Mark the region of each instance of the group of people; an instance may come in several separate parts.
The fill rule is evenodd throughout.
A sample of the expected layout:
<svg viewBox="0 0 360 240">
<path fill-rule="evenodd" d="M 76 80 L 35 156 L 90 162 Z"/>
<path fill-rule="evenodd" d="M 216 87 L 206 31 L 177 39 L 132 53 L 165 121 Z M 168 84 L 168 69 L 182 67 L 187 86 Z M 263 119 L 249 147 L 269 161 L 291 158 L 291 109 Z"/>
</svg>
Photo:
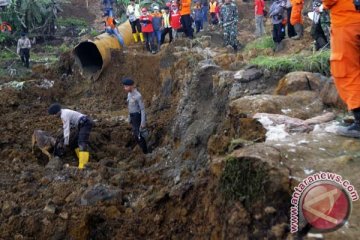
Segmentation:
<svg viewBox="0 0 360 240">
<path fill-rule="evenodd" d="M 70 109 L 62 108 L 59 103 L 52 103 L 48 109 L 48 114 L 61 119 L 63 124 L 63 131 L 64 141 L 61 145 L 65 147 L 69 146 L 70 142 L 70 131 L 76 131 L 76 136 L 73 138 L 77 140 L 77 145 L 74 150 L 78 159 L 78 168 L 83 169 L 89 161 L 90 154 L 89 151 L 89 137 L 94 124 L 93 120 L 88 116 L 79 112 Z M 135 86 L 135 82 L 130 78 L 127 77 L 122 80 L 122 83 L 124 90 L 127 94 L 127 98 L 129 117 L 129 122 L 132 126 L 132 131 L 136 142 L 145 154 L 149 153 L 145 137 L 146 139 L 146 116 L 144 104 L 142 98 L 142 96 Z"/>
<path fill-rule="evenodd" d="M 283 47 L 281 44 L 286 35 L 293 40 L 298 40 L 302 38 L 304 30 L 302 12 L 304 5 L 304 0 L 275 0 L 271 6 L 268 13 L 273 25 L 273 40 L 275 43 L 275 51 L 280 51 Z M 315 41 L 315 46 L 316 50 L 330 45 L 330 22 L 329 11 L 323 7 L 322 0 L 313 0 L 313 12 L 308 14 L 312 21 L 311 35 Z M 261 36 L 265 33 L 264 28 L 264 17 L 267 12 L 265 9 L 265 5 L 264 0 L 255 0 L 255 11 L 256 33 L 257 36 Z"/>
<path fill-rule="evenodd" d="M 167 2 L 164 6 L 160 6 L 155 0 L 151 3 L 150 8 L 142 7 L 134 0 L 130 0 L 130 4 L 127 6 L 126 15 L 131 26 L 133 37 L 136 43 L 140 41 L 145 44 L 147 50 L 154 54 L 160 50 L 160 47 L 165 41 L 167 35 L 170 43 L 177 38 L 179 32 L 182 32 L 187 37 L 191 39 L 194 37 L 194 30 L 192 26 L 195 26 L 196 33 L 200 32 L 208 21 L 208 14 L 210 11 L 210 24 L 214 26 L 219 24 L 223 27 L 224 33 L 224 45 L 231 45 L 236 51 L 238 47 L 237 38 L 236 40 L 237 32 L 238 13 L 237 6 L 229 0 L 226 0 L 222 5 L 221 1 L 213 0 L 195 0 L 192 8 L 192 0 L 172 1 Z M 116 36 L 121 46 L 125 48 L 123 38 L 118 30 L 116 26 L 116 22 L 113 16 L 113 0 L 103 0 L 104 19 L 106 32 L 112 35 Z"/>
</svg>

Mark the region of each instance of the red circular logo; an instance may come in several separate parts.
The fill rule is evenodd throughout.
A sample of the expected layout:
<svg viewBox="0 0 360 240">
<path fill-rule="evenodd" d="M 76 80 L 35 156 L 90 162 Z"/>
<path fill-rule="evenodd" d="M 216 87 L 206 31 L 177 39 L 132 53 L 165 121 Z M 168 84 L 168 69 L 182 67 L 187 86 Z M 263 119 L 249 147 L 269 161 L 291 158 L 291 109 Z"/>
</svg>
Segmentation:
<svg viewBox="0 0 360 240">
<path fill-rule="evenodd" d="M 305 191 L 302 197 L 301 204 L 301 208 L 303 215 L 305 219 L 312 227 L 321 232 L 332 231 L 337 229 L 344 225 L 350 214 L 351 210 L 351 201 L 349 197 L 343 188 L 334 183 L 330 182 L 318 182 L 308 187 Z"/>
</svg>

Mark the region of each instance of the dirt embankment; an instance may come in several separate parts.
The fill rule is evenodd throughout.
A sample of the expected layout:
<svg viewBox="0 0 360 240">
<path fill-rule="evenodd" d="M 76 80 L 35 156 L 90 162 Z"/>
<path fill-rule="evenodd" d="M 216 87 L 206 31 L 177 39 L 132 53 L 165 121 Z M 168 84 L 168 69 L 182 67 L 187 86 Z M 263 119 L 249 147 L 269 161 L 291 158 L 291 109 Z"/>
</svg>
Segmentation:
<svg viewBox="0 0 360 240">
<path fill-rule="evenodd" d="M 26 239 L 133 239 L 137 238 L 160 239 L 239 238 L 270 236 L 281 238 L 286 232 L 287 212 L 282 210 L 280 198 L 269 203 L 276 211 L 264 212 L 266 205 L 262 198 L 249 207 L 241 200 L 226 200 L 219 184 L 220 173 L 208 163 L 212 155 L 225 154 L 230 140 L 241 136 L 249 141 L 264 141 L 264 132 L 256 122 L 249 119 L 228 118 L 229 93 L 234 90 L 226 82 L 228 72 L 216 65 L 214 60 L 229 68 L 223 60 L 241 61 L 241 55 L 229 54 L 227 49 L 218 48 L 214 50 L 215 58 L 208 58 L 209 52 L 196 39 L 192 44 L 187 40 L 180 40 L 157 55 L 145 54 L 136 47 L 131 51 L 126 53 L 115 51 L 110 65 L 96 82 L 82 79 L 69 54 L 65 56 L 54 69 L 39 71 L 36 79 L 54 80 L 54 86 L 46 89 L 27 81 L 22 90 L 8 89 L 2 90 L 0 107 L 2 127 L 1 152 L 1 181 L 0 218 L 3 223 L 0 228 L 0 236 L 6 239 L 16 236 Z M 54 101 L 87 114 L 95 120 L 95 126 L 91 135 L 91 159 L 88 170 L 79 172 L 62 164 L 78 165 L 75 155 L 70 149 L 56 169 L 45 167 L 47 160 L 37 149 L 35 156 L 31 154 L 30 140 L 33 129 L 42 129 L 55 133 L 61 125 L 60 121 L 47 116 L 46 109 Z M 133 140 L 129 124 L 124 121 L 127 117 L 125 97 L 120 81 L 125 76 L 132 77 L 143 95 L 148 115 L 148 124 L 151 134 L 149 145 L 154 151 L 145 157 Z M 274 87 L 272 77 L 267 77 L 255 83 L 243 83 L 248 87 L 261 92 Z M 211 37 L 203 37 L 202 42 L 211 41 Z M 268 226 L 277 226 L 277 232 Z M 282 197 L 288 198 L 289 194 L 281 194 Z"/>
</svg>

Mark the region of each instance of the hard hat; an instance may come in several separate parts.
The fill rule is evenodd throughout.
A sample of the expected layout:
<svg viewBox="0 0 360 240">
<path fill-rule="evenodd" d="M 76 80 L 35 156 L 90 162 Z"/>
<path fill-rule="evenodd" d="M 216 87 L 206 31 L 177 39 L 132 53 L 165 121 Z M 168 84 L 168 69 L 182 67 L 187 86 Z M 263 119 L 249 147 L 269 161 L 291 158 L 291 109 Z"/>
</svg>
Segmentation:
<svg viewBox="0 0 360 240">
<path fill-rule="evenodd" d="M 154 5 L 153 10 L 159 10 L 159 6 L 155 6 Z"/>
</svg>

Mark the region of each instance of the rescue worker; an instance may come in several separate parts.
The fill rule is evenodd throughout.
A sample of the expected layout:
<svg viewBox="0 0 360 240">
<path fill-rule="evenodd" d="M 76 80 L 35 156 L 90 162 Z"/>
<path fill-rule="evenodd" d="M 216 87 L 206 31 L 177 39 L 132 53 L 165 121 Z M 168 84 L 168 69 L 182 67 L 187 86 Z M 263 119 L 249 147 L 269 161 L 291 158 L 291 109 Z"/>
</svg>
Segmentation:
<svg viewBox="0 0 360 240">
<path fill-rule="evenodd" d="M 129 78 L 123 78 L 122 82 L 124 89 L 127 94 L 127 99 L 129 115 L 129 121 L 132 126 L 133 135 L 137 143 L 141 148 L 144 154 L 147 154 L 148 152 L 146 141 L 141 134 L 141 130 L 145 129 L 146 125 L 146 116 L 144 104 L 141 95 L 136 88 L 133 80 Z"/>
<path fill-rule="evenodd" d="M 176 39 L 178 30 L 182 29 L 181 28 L 181 17 L 180 13 L 176 4 L 173 4 L 171 7 L 170 20 L 170 24 L 172 28 L 172 30 L 173 38 Z"/>
<path fill-rule="evenodd" d="M 211 20 L 211 24 L 213 25 L 217 25 L 219 21 L 218 16 L 216 12 L 216 7 L 217 9 L 218 4 L 216 0 L 211 0 L 209 4 L 209 8 Z"/>
<path fill-rule="evenodd" d="M 231 45 L 236 52 L 238 49 L 238 44 L 237 35 L 238 31 L 237 27 L 238 19 L 238 10 L 237 5 L 230 0 L 225 0 L 225 4 L 222 5 L 220 12 L 221 23 L 223 28 L 223 33 L 224 45 L 226 46 Z"/>
<path fill-rule="evenodd" d="M 298 40 L 302 38 L 304 29 L 303 26 L 302 10 L 304 5 L 304 0 L 291 0 L 291 3 L 292 7 L 290 21 L 291 25 L 293 25 L 296 32 L 296 36 L 295 36 L 290 39 Z"/>
<path fill-rule="evenodd" d="M 26 35 L 26 33 L 21 33 L 21 38 L 18 40 L 17 45 L 17 54 L 20 55 L 21 60 L 25 67 L 28 68 L 29 68 L 29 63 L 30 53 L 31 43 L 29 39 Z"/>
<path fill-rule="evenodd" d="M 161 44 L 163 44 L 165 40 L 165 37 L 168 33 L 169 35 L 169 43 L 171 43 L 173 39 L 172 29 L 171 22 L 171 16 L 169 11 L 169 7 L 167 6 L 165 7 L 164 8 L 163 18 L 162 25 L 162 29 L 161 40 Z"/>
<path fill-rule="evenodd" d="M 193 10 L 192 17 L 194 20 L 196 28 L 196 33 L 198 33 L 202 28 L 203 30 L 203 15 L 201 6 L 199 1 L 197 1 Z"/>
<path fill-rule="evenodd" d="M 83 169 L 88 162 L 89 160 L 89 149 L 88 151 L 89 136 L 93 125 L 93 121 L 87 116 L 79 112 L 73 110 L 67 109 L 62 109 L 60 104 L 54 102 L 48 109 L 49 115 L 55 115 L 56 117 L 60 117 L 63 123 L 64 146 L 69 146 L 70 134 L 71 128 L 75 128 L 78 130 L 76 138 L 78 142 L 78 147 L 74 149 L 79 161 L 78 169 Z"/>
<path fill-rule="evenodd" d="M 113 17 L 113 6 L 114 0 L 102 0 L 103 9 L 104 13 L 104 16 L 108 16 Z"/>
<path fill-rule="evenodd" d="M 285 8 L 286 4 L 285 0 L 276 0 L 271 6 L 269 12 L 269 16 L 271 17 L 273 25 L 273 40 L 275 44 L 275 48 L 274 51 L 276 52 L 280 51 L 283 47 L 281 43 L 285 36 L 285 25 L 287 21 L 286 18 Z"/>
<path fill-rule="evenodd" d="M 352 111 L 355 119 L 354 123 L 348 127 L 339 128 L 338 133 L 342 135 L 353 137 L 360 137 L 360 2 L 357 0 L 353 1 L 349 0 L 323 0 L 324 9 L 325 8 L 330 10 L 331 26 L 331 53 L 330 60 L 331 72 L 338 92 L 340 96 L 347 105 L 348 109 Z"/>
<path fill-rule="evenodd" d="M 160 7 L 159 2 L 158 4 L 156 0 L 153 0 L 150 6 L 150 12 L 153 13 L 154 13 L 155 9 L 155 6 L 159 11 Z"/>
<path fill-rule="evenodd" d="M 156 53 L 155 51 L 153 39 L 153 33 L 154 31 L 152 22 L 153 18 L 152 18 L 151 14 L 149 14 L 146 8 L 142 8 L 142 14 L 140 17 L 140 22 L 142 27 L 142 31 L 145 37 L 145 41 L 146 47 L 147 50 L 154 54 Z"/>
<path fill-rule="evenodd" d="M 142 33 L 140 21 L 139 19 L 141 15 L 140 11 L 140 7 L 139 4 L 135 4 L 135 0 L 130 0 L 130 3 L 127 8 L 126 13 L 127 17 L 129 20 L 132 30 L 133 37 L 135 42 L 138 42 L 138 34 L 140 37 L 141 42 L 144 42 L 144 37 Z"/>
<path fill-rule="evenodd" d="M 111 35 L 115 35 L 115 36 L 118 40 L 120 45 L 124 48 L 125 48 L 125 44 L 123 39 L 116 26 L 116 22 L 114 18 L 112 16 L 108 15 L 106 15 L 105 24 L 105 32 L 106 32 Z"/>
<path fill-rule="evenodd" d="M 180 7 L 181 23 L 183 27 L 183 30 L 186 36 L 191 39 L 193 38 L 193 34 L 192 23 L 190 13 L 191 15 L 191 5 L 192 1 L 190 0 L 181 0 L 180 3 Z"/>
<path fill-rule="evenodd" d="M 161 39 L 161 33 L 163 17 L 159 10 L 159 8 L 158 6 L 154 6 L 154 12 L 152 15 L 152 21 L 154 32 L 154 39 L 156 39 L 157 45 L 157 51 L 160 51 Z"/>
<path fill-rule="evenodd" d="M 203 24 L 207 24 L 208 22 L 208 18 L 209 4 L 208 0 L 199 0 L 201 1 L 201 5 L 203 16 Z"/>
<path fill-rule="evenodd" d="M 322 18 L 320 16 L 326 14 L 326 11 L 323 11 L 322 1 L 320 0 L 317 0 L 313 1 L 313 10 L 312 19 L 311 36 L 313 37 L 315 45 L 315 50 L 318 50 L 328 45 L 328 40 L 325 34 L 325 32 L 323 28 L 322 29 L 323 25 L 321 22 Z"/>
<path fill-rule="evenodd" d="M 297 35 L 296 34 L 294 27 L 289 20 L 288 22 L 287 20 L 287 32 L 288 38 L 291 38 Z M 291 18 L 291 14 L 292 10 L 291 0 L 287 0 L 286 3 L 286 9 L 287 15 L 287 19 L 290 19 Z"/>
<path fill-rule="evenodd" d="M 256 31 L 255 33 L 256 37 L 261 37 L 264 33 L 265 35 L 264 20 L 264 16 L 265 4 L 264 0 L 255 0 L 255 19 Z"/>
</svg>

